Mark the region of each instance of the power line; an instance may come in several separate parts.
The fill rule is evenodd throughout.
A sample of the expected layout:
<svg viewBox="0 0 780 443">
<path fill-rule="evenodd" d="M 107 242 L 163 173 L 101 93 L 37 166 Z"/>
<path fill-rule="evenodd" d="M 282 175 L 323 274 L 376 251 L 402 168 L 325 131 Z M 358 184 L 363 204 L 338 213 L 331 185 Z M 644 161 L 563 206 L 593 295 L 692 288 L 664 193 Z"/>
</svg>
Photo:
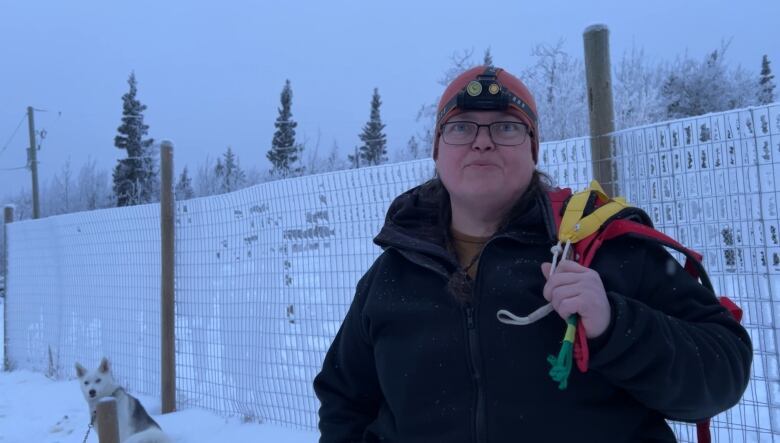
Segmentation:
<svg viewBox="0 0 780 443">
<path fill-rule="evenodd" d="M 12 141 L 22 124 L 26 116 L 26 113 L 24 113 L 18 124 L 16 128 L 11 135 L 8 140 L 0 150 L 0 154 L 1 154 L 5 151 Z"/>
<path fill-rule="evenodd" d="M 28 166 L 20 166 L 22 167 L 10 168 L 0 168 L 0 171 L 11 171 L 24 169 L 28 169 Z"/>
</svg>

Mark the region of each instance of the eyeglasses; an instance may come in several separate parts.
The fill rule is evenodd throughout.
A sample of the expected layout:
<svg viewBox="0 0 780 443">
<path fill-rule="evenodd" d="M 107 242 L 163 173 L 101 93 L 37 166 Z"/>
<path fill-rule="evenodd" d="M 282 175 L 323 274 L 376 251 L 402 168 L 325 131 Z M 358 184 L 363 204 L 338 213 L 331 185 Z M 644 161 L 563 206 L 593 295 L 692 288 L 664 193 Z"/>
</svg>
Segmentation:
<svg viewBox="0 0 780 443">
<path fill-rule="evenodd" d="M 475 122 L 464 121 L 446 122 L 440 126 L 440 132 L 445 143 L 453 145 L 463 145 L 473 143 L 476 138 L 481 127 L 487 127 L 491 138 L 494 143 L 500 145 L 521 145 L 532 135 L 530 129 L 524 123 L 507 121 L 494 122 L 489 124 L 479 124 Z"/>
</svg>

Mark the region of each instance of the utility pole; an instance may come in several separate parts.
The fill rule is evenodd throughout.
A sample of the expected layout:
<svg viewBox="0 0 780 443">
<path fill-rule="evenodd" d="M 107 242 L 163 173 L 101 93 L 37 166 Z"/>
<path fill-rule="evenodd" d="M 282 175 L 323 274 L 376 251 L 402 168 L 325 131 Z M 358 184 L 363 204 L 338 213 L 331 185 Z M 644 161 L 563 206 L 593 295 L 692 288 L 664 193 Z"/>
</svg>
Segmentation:
<svg viewBox="0 0 780 443">
<path fill-rule="evenodd" d="M 38 170 L 37 167 L 37 148 L 35 139 L 34 116 L 32 107 L 28 106 L 27 110 L 28 116 L 28 121 L 30 145 L 28 152 L 28 158 L 30 165 L 32 176 L 32 189 L 33 211 L 33 219 L 38 219 L 40 215 L 39 208 Z"/>
</svg>

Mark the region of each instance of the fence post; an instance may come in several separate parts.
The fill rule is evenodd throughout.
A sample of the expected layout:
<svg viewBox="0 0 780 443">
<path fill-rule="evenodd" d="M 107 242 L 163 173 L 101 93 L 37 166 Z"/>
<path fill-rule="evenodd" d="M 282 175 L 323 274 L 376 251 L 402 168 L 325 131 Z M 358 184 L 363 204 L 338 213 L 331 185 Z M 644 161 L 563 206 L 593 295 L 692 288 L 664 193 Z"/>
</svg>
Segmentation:
<svg viewBox="0 0 780 443">
<path fill-rule="evenodd" d="M 616 171 L 613 171 L 614 161 L 611 155 L 611 146 L 612 138 L 609 134 L 614 133 L 614 110 L 612 88 L 609 43 L 609 31 L 606 25 L 590 25 L 583 33 L 589 111 L 592 163 L 594 179 L 598 180 L 608 195 L 614 196 L 617 189 L 617 180 Z"/>
<path fill-rule="evenodd" d="M 173 143 L 166 140 L 161 143 L 161 194 L 160 198 L 161 242 L 161 413 L 174 412 L 176 404 L 175 342 L 174 276 L 174 249 L 175 245 L 174 218 L 173 169 Z"/>
<path fill-rule="evenodd" d="M 119 443 L 119 436 L 117 414 L 116 399 L 112 397 L 107 397 L 98 401 L 96 412 L 96 418 L 99 443 Z"/>
<path fill-rule="evenodd" d="M 4 371 L 10 371 L 10 361 L 8 355 L 8 343 L 9 339 L 8 332 L 8 319 L 7 315 L 8 309 L 8 258 L 8 237 L 7 233 L 8 225 L 13 222 L 14 216 L 14 206 L 7 204 L 4 208 L 3 243 L 2 260 L 3 284 L 2 290 L 3 300 L 3 357 L 4 355 L 3 367 Z"/>
</svg>

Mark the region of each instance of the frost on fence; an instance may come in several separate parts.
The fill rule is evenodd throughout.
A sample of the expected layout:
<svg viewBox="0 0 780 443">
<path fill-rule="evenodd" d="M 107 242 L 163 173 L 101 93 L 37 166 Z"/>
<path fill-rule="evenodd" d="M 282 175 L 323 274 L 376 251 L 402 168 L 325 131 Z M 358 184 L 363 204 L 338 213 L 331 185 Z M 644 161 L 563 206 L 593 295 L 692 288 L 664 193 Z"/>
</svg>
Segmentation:
<svg viewBox="0 0 780 443">
<path fill-rule="evenodd" d="M 103 354 L 111 358 L 117 377 L 132 390 L 148 394 L 159 394 L 160 337 L 160 226 L 158 205 L 145 205 L 64 215 L 37 220 L 16 222 L 8 225 L 8 357 L 12 366 L 42 372 L 52 377 L 65 378 L 73 376 L 73 365 L 77 360 L 88 367 L 96 366 Z"/>
<path fill-rule="evenodd" d="M 238 413 L 252 419 L 298 426 L 316 427 L 317 402 L 311 383 L 352 299 L 357 282 L 381 251 L 371 242 L 383 223 L 387 208 L 395 196 L 433 176 L 432 162 L 426 160 L 305 177 L 263 184 L 226 195 L 179 202 L 176 207 L 176 282 L 178 395 L 180 403 L 196 405 L 221 412 Z"/>
<path fill-rule="evenodd" d="M 538 164 L 538 168 L 546 173 L 552 178 L 555 185 L 562 187 L 568 187 L 576 191 L 583 189 L 589 185 L 592 179 L 591 148 L 590 138 L 585 137 L 553 142 L 541 143 Z"/>
<path fill-rule="evenodd" d="M 780 435 L 780 379 L 776 337 L 780 311 L 775 312 L 780 296 L 780 248 L 777 203 L 780 172 L 780 104 L 672 121 L 618 132 L 613 139 L 613 151 L 619 179 L 619 194 L 626 196 L 628 201 L 646 210 L 656 227 L 702 254 L 718 295 L 728 295 L 744 309 L 743 322 L 750 332 L 755 351 L 751 382 L 741 404 L 718 417 L 712 423 L 714 441 L 769 441 Z M 675 429 L 681 441 L 696 441 L 693 427 L 676 424 Z"/>
</svg>

